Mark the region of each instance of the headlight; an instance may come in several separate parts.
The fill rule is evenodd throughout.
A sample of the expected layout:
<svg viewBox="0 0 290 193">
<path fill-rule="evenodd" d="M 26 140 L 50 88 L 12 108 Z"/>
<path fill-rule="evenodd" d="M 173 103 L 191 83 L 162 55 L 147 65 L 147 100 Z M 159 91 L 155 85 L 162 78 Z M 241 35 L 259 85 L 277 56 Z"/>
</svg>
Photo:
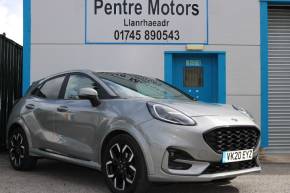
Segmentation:
<svg viewBox="0 0 290 193">
<path fill-rule="evenodd" d="M 253 120 L 254 120 L 254 118 L 247 110 L 243 108 L 238 106 L 232 105 L 233 108 L 238 111 L 242 113 L 247 116 Z"/>
<path fill-rule="evenodd" d="M 149 111 L 153 117 L 159 120 L 173 124 L 189 126 L 193 126 L 196 125 L 196 122 L 192 119 L 186 115 L 181 112 L 177 110 L 172 108 L 165 105 L 154 103 L 149 103 L 151 102 L 147 103 L 147 108 L 148 106 Z"/>
</svg>

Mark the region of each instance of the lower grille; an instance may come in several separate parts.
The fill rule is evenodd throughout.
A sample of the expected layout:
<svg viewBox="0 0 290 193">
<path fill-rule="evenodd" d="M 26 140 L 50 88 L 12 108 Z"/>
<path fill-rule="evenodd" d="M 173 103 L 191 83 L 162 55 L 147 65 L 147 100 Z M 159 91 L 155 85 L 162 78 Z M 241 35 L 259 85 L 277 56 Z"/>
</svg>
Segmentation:
<svg viewBox="0 0 290 193">
<path fill-rule="evenodd" d="M 258 167 L 258 165 L 256 159 L 254 159 L 252 160 L 240 162 L 230 163 L 211 163 L 209 167 L 202 173 L 205 174 L 212 174 L 225 172 L 236 171 L 245 169 L 249 169 L 254 167 Z"/>
<path fill-rule="evenodd" d="M 205 133 L 204 138 L 207 143 L 213 150 L 219 154 L 220 154 L 225 151 L 245 150 L 248 149 L 256 149 L 257 146 L 259 141 L 260 135 L 260 131 L 255 127 L 226 127 L 224 128 L 218 128 Z"/>
</svg>

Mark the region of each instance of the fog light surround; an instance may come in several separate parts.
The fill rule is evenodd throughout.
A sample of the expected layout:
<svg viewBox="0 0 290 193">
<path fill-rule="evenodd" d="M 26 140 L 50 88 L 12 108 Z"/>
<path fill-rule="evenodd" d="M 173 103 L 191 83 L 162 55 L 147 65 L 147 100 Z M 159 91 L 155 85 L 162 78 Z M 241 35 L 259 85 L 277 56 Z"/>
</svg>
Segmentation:
<svg viewBox="0 0 290 193">
<path fill-rule="evenodd" d="M 194 158 L 191 156 L 186 152 L 185 151 L 173 148 L 169 148 L 167 149 L 168 153 L 168 168 L 174 170 L 187 170 L 191 168 L 192 166 L 193 165 L 187 162 L 189 161 L 194 161 Z"/>
<path fill-rule="evenodd" d="M 193 176 L 199 175 L 209 166 L 209 162 L 195 160 L 190 154 L 185 151 L 175 147 L 168 147 L 165 151 L 163 158 L 162 165 L 162 170 L 166 173 L 172 175 Z"/>
</svg>

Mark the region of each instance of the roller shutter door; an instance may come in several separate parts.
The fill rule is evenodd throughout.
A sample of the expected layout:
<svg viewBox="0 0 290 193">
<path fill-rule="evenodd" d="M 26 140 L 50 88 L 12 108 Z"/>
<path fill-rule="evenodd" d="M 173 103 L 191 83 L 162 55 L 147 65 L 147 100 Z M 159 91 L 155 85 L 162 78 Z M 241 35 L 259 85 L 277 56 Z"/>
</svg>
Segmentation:
<svg viewBox="0 0 290 193">
<path fill-rule="evenodd" d="M 269 9 L 269 79 L 269 144 L 268 153 L 290 153 L 290 6 L 270 6 Z"/>
</svg>

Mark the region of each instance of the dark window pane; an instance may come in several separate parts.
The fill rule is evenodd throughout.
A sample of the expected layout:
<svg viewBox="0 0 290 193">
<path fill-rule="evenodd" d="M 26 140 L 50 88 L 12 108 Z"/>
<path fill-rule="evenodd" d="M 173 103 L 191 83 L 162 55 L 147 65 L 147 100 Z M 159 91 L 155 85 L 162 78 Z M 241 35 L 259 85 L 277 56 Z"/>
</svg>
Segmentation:
<svg viewBox="0 0 290 193">
<path fill-rule="evenodd" d="M 184 77 L 184 86 L 187 87 L 202 87 L 203 85 L 203 67 L 187 67 L 185 68 Z"/>
<path fill-rule="evenodd" d="M 61 89 L 62 84 L 65 77 L 63 76 L 61 77 L 55 78 L 50 80 L 46 82 L 45 83 L 40 89 L 37 94 L 37 96 L 44 98 L 51 99 L 57 99 L 59 95 L 59 93 Z"/>
</svg>

